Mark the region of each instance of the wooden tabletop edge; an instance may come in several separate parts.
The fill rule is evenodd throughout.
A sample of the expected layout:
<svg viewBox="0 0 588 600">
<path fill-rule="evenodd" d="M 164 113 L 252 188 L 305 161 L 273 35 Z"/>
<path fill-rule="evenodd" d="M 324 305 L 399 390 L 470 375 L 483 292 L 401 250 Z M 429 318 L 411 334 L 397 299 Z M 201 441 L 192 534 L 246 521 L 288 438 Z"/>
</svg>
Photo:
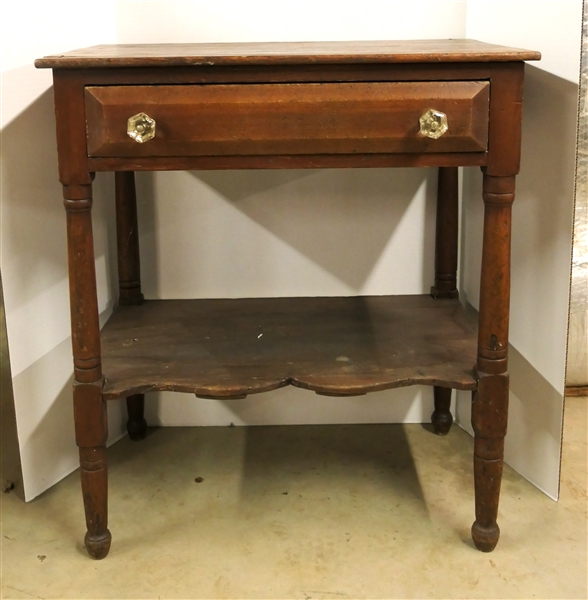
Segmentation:
<svg viewBox="0 0 588 600">
<path fill-rule="evenodd" d="M 541 59 L 541 52 L 490 44 L 467 39 L 455 40 L 373 41 L 365 42 L 308 42 L 186 44 L 140 44 L 100 45 L 36 59 L 34 63 L 36 68 L 72 68 L 180 66 L 251 65 L 394 63 L 488 62 L 532 61 Z"/>
</svg>

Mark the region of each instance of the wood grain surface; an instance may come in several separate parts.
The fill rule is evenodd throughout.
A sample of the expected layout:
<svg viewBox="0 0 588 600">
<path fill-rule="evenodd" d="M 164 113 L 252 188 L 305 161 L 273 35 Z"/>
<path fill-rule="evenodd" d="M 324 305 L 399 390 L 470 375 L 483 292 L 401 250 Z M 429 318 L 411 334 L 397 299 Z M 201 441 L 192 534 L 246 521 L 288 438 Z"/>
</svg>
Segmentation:
<svg viewBox="0 0 588 600">
<path fill-rule="evenodd" d="M 341 42 L 298 42 L 195 44 L 100 45 L 42 58 L 34 62 L 37 68 L 145 67 L 152 66 L 170 67 L 191 65 L 278 64 L 301 64 L 316 63 L 323 64 L 380 62 L 405 63 L 434 62 L 482 62 L 539 60 L 541 56 L 539 52 L 501 46 L 465 39 L 447 40 L 373 41 Z"/>
<path fill-rule="evenodd" d="M 373 391 L 415 384 L 426 384 L 469 390 L 476 386 L 473 370 L 476 341 L 475 329 L 456 300 L 434 300 L 428 296 L 292 298 L 146 301 L 142 306 L 120 306 L 102 331 L 103 367 L 106 379 L 104 397 L 110 399 L 157 390 L 189 392 L 206 397 L 238 397 L 291 385 L 330 395 L 355 395 Z"/>
<path fill-rule="evenodd" d="M 139 440 L 145 433 L 143 393 L 160 390 L 188 392 L 207 398 L 232 399 L 293 384 L 326 395 L 349 396 L 421 383 L 435 387 L 434 430 L 443 435 L 451 425 L 449 388 L 473 390 L 474 467 L 476 519 L 471 531 L 476 548 L 488 552 L 495 547 L 501 533 L 496 523 L 508 410 L 508 339 L 511 209 L 520 154 L 524 60 L 538 60 L 540 53 L 467 40 L 429 40 L 425 41 L 97 46 L 35 61 L 38 68 L 53 68 L 59 168 L 67 220 L 74 373 L 74 411 L 87 528 L 86 547 L 93 558 L 103 558 L 109 551 L 106 450 L 107 428 L 105 399 L 128 398 L 130 435 Z M 452 296 L 455 278 L 456 194 L 455 166 L 483 165 L 484 218 L 479 327 L 469 322 L 457 299 L 425 296 L 147 301 L 142 305 L 120 305 L 100 333 L 92 235 L 92 181 L 95 170 L 117 170 L 117 206 L 121 303 L 141 302 L 134 185 L 129 171 L 194 169 L 443 166 L 438 195 L 436 286 Z M 418 97 L 407 93 L 375 94 L 375 90 L 426 89 L 427 110 L 445 98 L 451 135 L 439 140 L 421 140 L 412 148 Z M 162 146 L 156 138 L 139 151 L 126 137 L 126 120 L 151 100 L 150 111 L 170 108 L 171 122 L 156 113 Z M 446 99 L 440 92 L 480 84 L 490 89 L 489 105 L 483 93 Z M 108 86 L 114 102 L 87 101 L 86 87 Z M 411 122 L 411 134 L 384 120 L 390 107 Z M 217 96 L 204 103 L 184 91 L 199 86 Z M 198 132 L 212 130 L 202 154 L 193 154 Z M 94 153 L 113 144 L 118 148 L 108 156 L 88 157 L 88 138 Z M 476 146 L 462 146 L 454 125 L 462 126 Z M 240 88 L 239 101 L 220 97 L 228 87 Z M 209 110 L 195 127 L 193 106 Z M 152 93 L 157 85 L 169 98 Z M 288 94 L 290 89 L 305 90 L 305 94 Z M 103 136 L 97 147 L 92 136 Z"/>
<path fill-rule="evenodd" d="M 236 85 L 91 86 L 85 89 L 89 157 L 147 156 L 190 156 L 308 154 L 483 152 L 487 149 L 490 83 L 484 81 L 450 82 L 409 82 Z M 126 119 L 143 111 L 156 121 L 155 139 L 139 144 L 127 135 Z M 419 133 L 419 118 L 431 108 L 447 114 L 449 130 L 438 139 L 431 139 Z"/>
<path fill-rule="evenodd" d="M 416 153 L 354 154 L 350 155 L 342 154 L 283 155 L 247 156 L 194 156 L 172 157 L 118 157 L 88 158 L 87 165 L 93 171 L 151 171 L 174 170 L 220 170 L 243 169 L 307 169 L 330 168 L 376 168 L 399 167 L 434 167 L 483 166 L 487 164 L 488 152 L 471 152 L 469 153 L 442 153 L 420 154 Z"/>
</svg>

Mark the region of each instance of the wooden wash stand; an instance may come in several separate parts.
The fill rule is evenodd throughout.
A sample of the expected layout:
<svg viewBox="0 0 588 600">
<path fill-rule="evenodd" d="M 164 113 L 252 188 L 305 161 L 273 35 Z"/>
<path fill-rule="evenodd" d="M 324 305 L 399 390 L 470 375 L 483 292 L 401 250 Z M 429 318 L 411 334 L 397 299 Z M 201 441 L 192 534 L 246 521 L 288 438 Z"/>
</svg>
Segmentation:
<svg viewBox="0 0 588 600">
<path fill-rule="evenodd" d="M 99 46 L 37 60 L 36 67 L 53 69 L 59 169 L 67 220 L 74 372 L 74 411 L 87 529 L 85 545 L 92 558 L 105 558 L 112 542 L 107 522 L 106 400 L 126 398 L 129 413 L 128 432 L 133 440 L 145 437 L 144 393 L 168 389 L 214 399 L 236 399 L 290 384 L 330 396 L 348 396 L 413 384 L 434 386 L 433 426 L 438 435 L 447 433 L 453 420 L 449 408 L 452 388 L 473 392 L 475 517 L 471 535 L 478 550 L 493 551 L 499 537 L 497 514 L 507 422 L 508 388 L 507 348 L 508 344 L 511 209 L 519 167 L 524 60 L 539 60 L 540 53 L 465 40 L 247 44 L 131 45 Z M 134 171 L 164 170 L 390 167 L 439 167 L 436 244 L 435 283 L 429 296 L 144 301 L 141 291 Z M 457 298 L 457 166 L 477 166 L 483 168 L 484 221 L 479 326 L 470 325 Z M 119 305 L 101 333 L 99 326 L 91 216 L 93 175 L 97 171 L 115 172 L 119 281 Z"/>
</svg>

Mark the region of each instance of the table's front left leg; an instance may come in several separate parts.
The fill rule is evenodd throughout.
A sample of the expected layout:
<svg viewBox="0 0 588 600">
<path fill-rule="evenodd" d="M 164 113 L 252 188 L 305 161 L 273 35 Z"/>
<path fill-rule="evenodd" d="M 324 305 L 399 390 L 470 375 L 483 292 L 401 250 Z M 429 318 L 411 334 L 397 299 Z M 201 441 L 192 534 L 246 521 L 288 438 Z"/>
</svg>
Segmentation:
<svg viewBox="0 0 588 600">
<path fill-rule="evenodd" d="M 107 471 L 106 450 L 107 428 L 106 404 L 102 396 L 103 379 L 101 369 L 100 338 L 91 214 L 92 200 L 92 184 L 64 185 L 64 204 L 66 209 L 73 355 L 74 359 L 74 411 L 76 442 L 79 448 L 82 490 L 87 528 L 85 544 L 89 554 L 96 559 L 104 558 L 110 551 L 111 535 L 107 527 Z"/>
<path fill-rule="evenodd" d="M 477 368 L 478 388 L 473 397 L 472 412 L 472 423 L 475 434 L 474 465 L 476 519 L 472 527 L 473 542 L 480 551 L 491 552 L 498 542 L 500 532 L 497 522 L 497 515 L 503 465 L 504 443 L 507 428 L 509 385 L 508 367 L 507 363 L 510 290 L 511 207 L 514 200 L 515 176 L 499 177 L 484 174 L 483 194 L 485 206 L 483 250 L 481 281 Z"/>
</svg>

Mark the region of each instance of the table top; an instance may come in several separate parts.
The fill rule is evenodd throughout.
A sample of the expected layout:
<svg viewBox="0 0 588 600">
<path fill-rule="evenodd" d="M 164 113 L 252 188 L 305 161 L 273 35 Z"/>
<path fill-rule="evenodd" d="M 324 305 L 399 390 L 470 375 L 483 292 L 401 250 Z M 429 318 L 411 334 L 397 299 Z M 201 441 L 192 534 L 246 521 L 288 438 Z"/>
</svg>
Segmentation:
<svg viewBox="0 0 588 600">
<path fill-rule="evenodd" d="M 262 65 L 386 63 L 445 63 L 468 62 L 500 62 L 538 60 L 542 57 L 539 52 L 490 44 L 468 39 L 443 40 L 308 42 L 183 44 L 134 44 L 100 45 L 42 58 L 35 61 L 36 68 L 83 68 L 164 67 L 210 65 Z"/>
</svg>

